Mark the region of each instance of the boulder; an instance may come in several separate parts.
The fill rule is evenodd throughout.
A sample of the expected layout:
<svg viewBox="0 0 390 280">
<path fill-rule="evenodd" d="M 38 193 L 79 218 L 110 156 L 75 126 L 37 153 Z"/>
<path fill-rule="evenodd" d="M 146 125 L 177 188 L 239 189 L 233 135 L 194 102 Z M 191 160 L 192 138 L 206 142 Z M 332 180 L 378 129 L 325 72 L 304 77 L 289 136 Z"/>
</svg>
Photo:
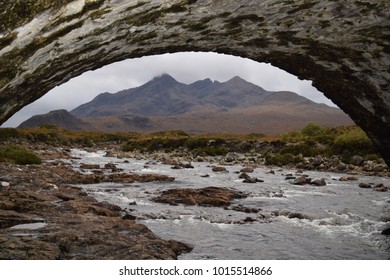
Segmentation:
<svg viewBox="0 0 390 280">
<path fill-rule="evenodd" d="M 245 173 L 253 173 L 254 171 L 254 169 L 250 167 L 244 167 L 246 168 L 242 168 L 240 171 L 240 172 Z"/>
<path fill-rule="evenodd" d="M 225 167 L 219 166 L 214 166 L 212 169 L 213 172 L 228 172 L 228 171 Z"/>
<path fill-rule="evenodd" d="M 290 181 L 293 185 L 304 185 L 309 184 L 311 183 L 311 179 L 305 176 L 301 176 L 299 177 L 294 180 Z"/>
<path fill-rule="evenodd" d="M 9 187 L 10 185 L 10 183 L 8 182 L 2 181 L 4 182 L 1 182 L 0 186 L 3 187 Z"/>
<path fill-rule="evenodd" d="M 383 230 L 382 230 L 381 234 L 384 235 L 385 235 L 389 236 L 390 234 L 390 227 L 387 228 Z"/>
<path fill-rule="evenodd" d="M 256 178 L 247 178 L 242 182 L 245 183 L 255 183 L 264 182 L 263 180 Z"/>
<path fill-rule="evenodd" d="M 172 189 L 164 191 L 156 198 L 152 199 L 154 202 L 170 204 L 177 205 L 177 204 L 192 205 L 206 206 L 219 207 L 224 207 L 229 206 L 234 199 L 238 199 L 247 197 L 247 194 L 236 190 L 219 187 L 206 187 L 208 188 L 194 189 L 186 189 L 180 188 L 176 189 Z"/>
<path fill-rule="evenodd" d="M 352 162 L 350 163 L 356 166 L 362 166 L 364 163 L 365 159 L 363 157 L 356 155 L 352 157 L 350 162 Z"/>
<path fill-rule="evenodd" d="M 349 176 L 343 176 L 339 178 L 339 181 L 357 181 L 358 179 L 357 177 Z"/>
<path fill-rule="evenodd" d="M 370 184 L 366 183 L 360 183 L 359 186 L 361 188 L 371 188 L 372 186 Z"/>
<path fill-rule="evenodd" d="M 321 178 L 314 178 L 316 179 L 312 179 L 310 183 L 310 185 L 319 186 L 326 186 L 327 183 L 326 183 L 325 179 Z"/>
<path fill-rule="evenodd" d="M 243 172 L 244 173 L 241 173 L 238 177 L 241 179 L 249 179 L 250 177 L 247 173 Z"/>
<path fill-rule="evenodd" d="M 80 167 L 82 169 L 100 169 L 100 165 L 98 164 L 81 164 Z"/>
<path fill-rule="evenodd" d="M 290 219 L 308 219 L 310 218 L 306 215 L 299 213 L 290 213 L 286 216 Z"/>
</svg>

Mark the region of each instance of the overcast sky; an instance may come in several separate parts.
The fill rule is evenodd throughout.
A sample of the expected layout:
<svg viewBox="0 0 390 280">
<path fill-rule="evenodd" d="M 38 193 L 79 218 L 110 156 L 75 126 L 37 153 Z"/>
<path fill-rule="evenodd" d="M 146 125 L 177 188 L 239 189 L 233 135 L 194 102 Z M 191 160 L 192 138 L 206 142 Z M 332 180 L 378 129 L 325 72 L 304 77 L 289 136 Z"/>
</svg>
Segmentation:
<svg viewBox="0 0 390 280">
<path fill-rule="evenodd" d="M 151 56 L 123 61 L 109 65 L 95 71 L 89 71 L 50 91 L 40 99 L 21 110 L 5 123 L 2 127 L 14 127 L 34 115 L 47 113 L 52 110 L 63 109 L 71 110 L 82 104 L 90 101 L 97 95 L 104 92 L 114 93 L 121 90 L 140 86 L 155 77 L 165 73 L 170 75 L 180 82 L 188 84 L 200 80 L 208 78 L 222 82 L 229 80 L 234 76 L 238 76 L 269 91 L 277 91 L 286 90 L 295 92 L 316 102 L 335 106 L 333 103 L 311 85 L 311 81 L 301 81 L 296 77 L 284 71 L 270 65 L 243 58 L 212 53 L 199 53 L 189 52 L 155 56 Z"/>
</svg>

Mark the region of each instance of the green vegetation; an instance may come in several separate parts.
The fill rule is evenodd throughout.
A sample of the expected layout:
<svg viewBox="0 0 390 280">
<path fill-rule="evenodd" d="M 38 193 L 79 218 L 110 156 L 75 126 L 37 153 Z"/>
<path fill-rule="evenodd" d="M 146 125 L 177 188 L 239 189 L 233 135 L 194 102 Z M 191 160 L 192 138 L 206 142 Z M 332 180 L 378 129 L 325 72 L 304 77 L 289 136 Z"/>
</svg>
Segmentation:
<svg viewBox="0 0 390 280">
<path fill-rule="evenodd" d="M 328 128 L 314 124 L 310 124 L 300 131 L 286 133 L 281 136 L 279 140 L 284 143 L 278 151 L 281 154 L 286 154 L 288 153 L 296 156 L 300 155 L 304 157 L 316 156 L 317 155 L 328 156 L 337 155 L 341 156 L 343 162 L 350 163 L 352 157 L 355 155 L 366 157 L 380 158 L 374 145 L 362 129 L 356 126 L 352 126 L 335 128 Z"/>
<path fill-rule="evenodd" d="M 182 131 L 170 131 L 168 132 L 162 132 L 154 133 L 130 140 L 123 147 L 123 151 L 132 151 L 137 150 L 143 152 L 151 152 L 160 151 L 170 152 L 181 149 L 191 151 L 192 154 L 197 155 L 209 155 L 207 156 L 226 155 L 230 150 L 225 146 L 227 142 L 223 139 L 219 139 L 215 140 L 209 137 L 190 135 Z"/>
<path fill-rule="evenodd" d="M 121 143 L 129 140 L 130 138 L 135 137 L 136 133 L 111 133 L 88 131 L 72 131 L 64 129 L 54 125 L 44 125 L 38 128 L 25 129 L 0 128 L 0 141 L 11 141 L 15 139 L 23 139 L 33 143 L 43 143 L 58 146 L 75 146 L 73 145 L 90 147 L 95 143 L 101 143 L 112 142 Z"/>
<path fill-rule="evenodd" d="M 369 160 L 379 160 L 380 156 L 371 141 L 363 131 L 357 126 L 330 128 L 314 124 L 310 124 L 301 130 L 285 133 L 276 137 L 267 137 L 261 134 L 237 135 L 226 133 L 203 135 L 192 135 L 180 130 L 159 132 L 144 134 L 125 132 L 110 133 L 86 131 L 69 131 L 53 125 L 45 125 L 38 128 L 28 129 L 22 129 L 0 128 L 0 140 L 6 143 L 13 143 L 17 140 L 24 140 L 30 143 L 43 143 L 55 146 L 82 147 L 92 147 L 96 145 L 114 145 L 126 152 L 133 151 L 148 153 L 161 151 L 168 152 L 179 152 L 190 153 L 195 156 L 224 156 L 230 152 L 247 153 L 255 153 L 262 156 L 266 164 L 280 166 L 305 162 L 305 158 L 320 156 L 330 158 L 335 156 L 345 163 L 351 163 L 354 156 L 360 156 Z M 29 161 L 16 159 L 21 156 L 32 157 L 31 154 L 17 146 L 4 146 L 0 157 L 1 161 L 8 160 L 31 163 Z"/>
<path fill-rule="evenodd" d="M 14 162 L 14 163 L 23 165 L 30 164 L 41 164 L 41 159 L 34 153 L 32 151 L 20 146 L 12 145 L 5 145 L 7 146 L 0 147 L 0 162 Z"/>
</svg>

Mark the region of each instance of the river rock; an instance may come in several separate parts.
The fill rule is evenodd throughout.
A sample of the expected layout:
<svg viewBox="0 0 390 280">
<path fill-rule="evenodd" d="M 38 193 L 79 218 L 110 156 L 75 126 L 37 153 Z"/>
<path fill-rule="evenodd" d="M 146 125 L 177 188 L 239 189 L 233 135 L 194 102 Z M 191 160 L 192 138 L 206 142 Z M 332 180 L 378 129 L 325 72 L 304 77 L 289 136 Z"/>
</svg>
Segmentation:
<svg viewBox="0 0 390 280">
<path fill-rule="evenodd" d="M 304 185 L 309 184 L 311 183 L 311 179 L 305 176 L 301 176 L 299 177 L 294 180 L 290 181 L 292 183 L 290 184 L 297 185 Z"/>
<path fill-rule="evenodd" d="M 374 190 L 378 192 L 387 192 L 389 189 L 390 188 L 383 185 L 385 184 L 380 183 L 382 184 L 378 184 L 373 187 Z"/>
<path fill-rule="evenodd" d="M 325 180 L 326 179 L 320 178 L 314 178 L 316 179 L 312 179 L 310 183 L 311 185 L 318 186 L 325 186 L 327 184 Z"/>
<path fill-rule="evenodd" d="M 256 221 L 257 220 L 251 217 L 247 217 L 242 221 L 245 223 L 252 223 Z"/>
<path fill-rule="evenodd" d="M 384 164 L 376 164 L 378 165 L 374 165 L 372 169 L 372 171 L 377 172 L 382 172 L 387 170 L 389 168 Z"/>
<path fill-rule="evenodd" d="M 265 181 L 257 178 L 247 178 L 242 182 L 245 183 L 261 183 Z"/>
<path fill-rule="evenodd" d="M 101 259 L 176 259 L 179 254 L 190 251 L 192 247 L 180 242 L 163 240 L 159 238 L 146 227 L 131 220 L 122 218 L 123 212 L 120 207 L 106 202 L 99 202 L 87 195 L 83 189 L 66 184 L 80 184 L 90 181 L 91 175 L 82 174 L 74 170 L 69 166 L 46 165 L 16 166 L 11 163 L 0 163 L 0 175 L 8 174 L 17 187 L 13 188 L 4 188 L 0 193 L 0 259 L 34 259 Z M 46 227 L 29 230 L 28 235 L 22 230 L 14 229 L 10 235 L 9 228 L 16 225 L 36 223 L 47 223 Z M 47 184 L 56 184 L 58 188 L 48 188 Z M 119 175 L 115 173 L 114 178 Z"/>
<path fill-rule="evenodd" d="M 308 219 L 310 218 L 306 215 L 299 213 L 290 213 L 286 216 L 290 219 Z"/>
<path fill-rule="evenodd" d="M 170 168 L 176 170 L 183 169 L 183 167 L 179 165 L 175 165 Z"/>
<path fill-rule="evenodd" d="M 239 155 L 235 153 L 231 152 L 230 152 L 225 156 L 224 160 L 229 163 L 233 162 L 239 158 Z"/>
<path fill-rule="evenodd" d="M 247 179 L 251 177 L 246 173 L 244 172 L 242 173 L 238 176 L 240 179 Z"/>
<path fill-rule="evenodd" d="M 230 205 L 233 199 L 244 198 L 248 196 L 242 192 L 230 189 L 218 187 L 206 187 L 208 188 L 196 189 L 171 189 L 163 192 L 157 197 L 151 200 L 155 201 L 154 202 L 170 204 L 198 205 L 203 206 L 224 207 Z"/>
<path fill-rule="evenodd" d="M 100 169 L 100 165 L 98 164 L 81 164 L 80 167 L 82 169 Z"/>
<path fill-rule="evenodd" d="M 245 173 L 253 173 L 254 171 L 254 169 L 250 167 L 244 167 L 246 168 L 242 168 L 240 171 L 240 172 Z"/>
<path fill-rule="evenodd" d="M 343 176 L 339 178 L 339 181 L 357 181 L 358 179 L 357 177 L 351 176 Z"/>
<path fill-rule="evenodd" d="M 344 163 L 342 163 L 342 162 L 338 164 L 336 168 L 337 168 L 338 171 L 343 172 L 347 170 L 348 169 L 348 165 Z"/>
<path fill-rule="evenodd" d="M 230 208 L 226 208 L 227 210 L 231 210 L 240 212 L 249 213 L 256 213 L 260 212 L 261 209 L 256 208 L 252 208 L 246 207 L 240 204 L 241 205 L 237 205 Z"/>
<path fill-rule="evenodd" d="M 292 180 L 296 179 L 296 176 L 288 175 L 290 176 L 286 176 L 285 179 L 286 180 Z"/>
<path fill-rule="evenodd" d="M 228 171 L 225 167 L 219 166 L 214 166 L 212 169 L 213 172 L 228 172 Z"/>
<path fill-rule="evenodd" d="M 364 163 L 365 159 L 363 157 L 356 155 L 352 157 L 350 162 L 352 162 L 350 163 L 356 166 L 362 166 Z"/>
<path fill-rule="evenodd" d="M 112 172 L 116 172 L 118 171 L 117 166 L 113 163 L 109 163 L 105 164 L 104 168 L 107 169 L 111 169 Z"/>
<path fill-rule="evenodd" d="M 360 183 L 359 186 L 361 188 L 371 188 L 372 186 L 370 184 L 366 183 Z"/>
<path fill-rule="evenodd" d="M 381 234 L 389 236 L 390 234 L 390 227 L 387 228 L 383 230 L 382 230 Z"/>
<path fill-rule="evenodd" d="M 185 169 L 194 169 L 194 166 L 190 163 L 179 163 L 178 165 Z"/>
</svg>

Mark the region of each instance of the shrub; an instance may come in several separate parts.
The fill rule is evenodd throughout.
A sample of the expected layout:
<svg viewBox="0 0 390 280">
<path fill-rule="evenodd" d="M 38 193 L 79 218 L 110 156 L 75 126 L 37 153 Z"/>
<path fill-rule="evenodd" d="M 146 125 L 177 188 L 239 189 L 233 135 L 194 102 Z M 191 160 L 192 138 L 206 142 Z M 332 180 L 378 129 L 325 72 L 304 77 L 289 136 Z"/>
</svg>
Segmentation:
<svg viewBox="0 0 390 280">
<path fill-rule="evenodd" d="M 280 152 L 282 154 L 288 154 L 298 155 L 300 154 L 305 157 L 315 156 L 319 154 L 321 154 L 321 150 L 314 145 L 316 144 L 310 141 L 307 141 L 307 142 L 295 144 L 296 145 L 290 145 L 283 148 Z"/>
<path fill-rule="evenodd" d="M 0 147 L 0 161 L 4 162 L 8 162 L 10 161 L 15 163 L 24 165 L 27 164 L 41 164 L 41 159 L 34 153 L 30 150 L 20 146 L 11 145 L 7 145 L 7 146 Z"/>
<path fill-rule="evenodd" d="M 365 156 L 369 154 L 375 154 L 376 150 L 373 144 L 364 132 L 358 127 L 354 127 L 345 131 L 341 134 L 336 137 L 333 143 L 330 148 L 333 154 L 338 154 L 342 155 L 342 160 L 347 163 L 349 162 L 352 156 L 356 155 Z"/>
<path fill-rule="evenodd" d="M 13 138 L 19 138 L 20 136 L 20 132 L 13 128 L 0 128 L 0 140 L 3 141 L 9 140 Z"/>
<path fill-rule="evenodd" d="M 285 154 L 267 154 L 265 158 L 265 163 L 266 165 L 270 165 L 283 166 L 291 164 L 295 164 L 299 163 L 303 161 L 303 158 L 300 156 L 294 156 L 293 154 L 287 153 Z"/>
<path fill-rule="evenodd" d="M 375 149 L 371 141 L 364 132 L 364 131 L 356 127 L 336 137 L 334 141 L 332 146 L 335 151 L 341 153 L 347 150 L 347 151 L 356 152 L 357 154 L 362 153 L 368 153 L 374 151 Z"/>
<path fill-rule="evenodd" d="M 205 156 L 203 155 L 210 156 L 225 156 L 229 151 L 229 149 L 225 147 L 219 147 L 209 146 L 205 146 L 207 147 L 198 148 L 193 150 L 192 152 L 193 152 L 195 156 Z"/>
<path fill-rule="evenodd" d="M 325 128 L 322 127 L 318 125 L 311 123 L 306 126 L 306 127 L 301 130 L 301 133 L 305 136 L 313 137 L 322 135 L 325 129 Z"/>
</svg>

